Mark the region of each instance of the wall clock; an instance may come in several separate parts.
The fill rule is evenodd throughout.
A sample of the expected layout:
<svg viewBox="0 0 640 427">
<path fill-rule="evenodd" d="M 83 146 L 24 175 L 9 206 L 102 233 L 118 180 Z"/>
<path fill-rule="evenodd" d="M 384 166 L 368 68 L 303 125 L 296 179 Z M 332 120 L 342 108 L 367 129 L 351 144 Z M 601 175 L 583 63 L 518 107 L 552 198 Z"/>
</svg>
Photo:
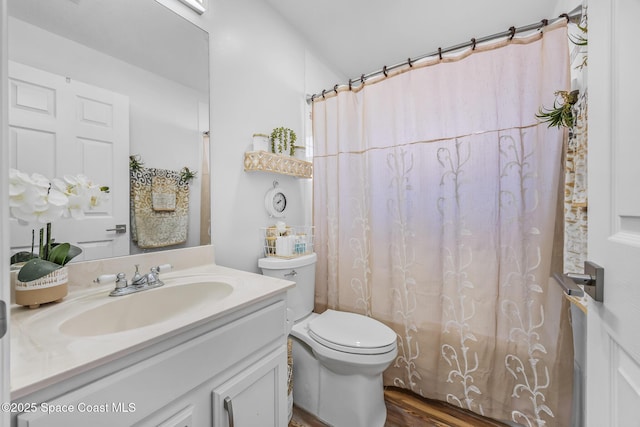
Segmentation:
<svg viewBox="0 0 640 427">
<path fill-rule="evenodd" d="M 276 181 L 273 182 L 273 188 L 269 190 L 266 194 L 265 199 L 265 207 L 270 216 L 280 218 L 284 217 L 288 203 L 288 198 L 285 191 L 281 188 L 279 188 L 279 183 Z"/>
</svg>

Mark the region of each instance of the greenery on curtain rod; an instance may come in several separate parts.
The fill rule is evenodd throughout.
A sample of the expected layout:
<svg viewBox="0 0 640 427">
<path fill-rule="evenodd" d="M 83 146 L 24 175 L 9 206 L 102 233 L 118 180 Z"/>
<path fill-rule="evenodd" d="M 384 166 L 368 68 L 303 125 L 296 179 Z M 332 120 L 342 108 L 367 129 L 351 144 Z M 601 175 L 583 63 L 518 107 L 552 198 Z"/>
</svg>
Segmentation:
<svg viewBox="0 0 640 427">
<path fill-rule="evenodd" d="M 579 34 L 574 36 L 570 35 L 569 36 L 569 40 L 574 44 L 578 46 L 587 46 L 588 44 L 587 33 L 587 26 L 582 26 L 578 24 L 577 28 L 582 31 L 583 34 Z"/>
<path fill-rule="evenodd" d="M 547 122 L 549 127 L 565 127 L 570 128 L 574 125 L 575 121 L 573 110 L 573 106 L 578 100 L 579 90 L 572 91 L 559 91 L 555 92 L 556 99 L 552 109 L 546 109 L 542 106 L 536 116 L 541 122 Z M 570 42 L 580 47 L 585 47 L 588 45 L 587 32 L 587 17 L 585 14 L 581 24 L 576 25 L 582 34 L 568 36 Z M 575 69 L 581 69 L 587 66 L 587 54 L 585 54 L 580 64 Z M 560 96 L 562 102 L 557 102 Z"/>
<path fill-rule="evenodd" d="M 575 90 L 570 92 L 566 91 L 559 91 L 555 92 L 556 98 L 552 109 L 544 109 L 541 107 L 536 117 L 542 122 L 548 123 L 548 127 L 563 127 L 571 128 L 574 124 L 573 106 L 578 100 L 579 90 Z M 562 102 L 558 102 L 558 97 L 562 98 Z"/>
<path fill-rule="evenodd" d="M 587 19 L 585 15 L 583 22 L 585 23 L 583 25 L 577 24 L 577 28 L 583 33 L 574 36 L 569 35 L 570 42 L 577 46 L 584 47 L 588 47 L 587 28 Z M 581 64 L 575 68 L 580 69 L 587 66 L 587 60 L 589 55 L 585 54 L 582 60 Z"/>
</svg>

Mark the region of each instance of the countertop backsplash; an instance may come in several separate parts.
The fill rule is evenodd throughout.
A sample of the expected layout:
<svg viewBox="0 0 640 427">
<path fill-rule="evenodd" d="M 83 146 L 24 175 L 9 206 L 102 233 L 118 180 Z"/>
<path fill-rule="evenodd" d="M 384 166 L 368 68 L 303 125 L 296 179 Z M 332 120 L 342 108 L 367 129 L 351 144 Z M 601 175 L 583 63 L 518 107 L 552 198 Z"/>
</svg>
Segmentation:
<svg viewBox="0 0 640 427">
<path fill-rule="evenodd" d="M 107 285 L 100 285 L 93 282 L 98 276 L 106 274 L 116 274 L 123 271 L 129 280 L 135 272 L 135 264 L 139 265 L 141 273 L 148 272 L 151 267 L 170 263 L 174 269 L 184 269 L 209 264 L 215 264 L 214 247 L 210 245 L 196 247 L 154 252 L 89 261 L 77 262 L 68 264 L 69 274 L 69 293 L 91 287 L 113 287 L 113 284 Z M 15 304 L 15 294 L 14 287 L 17 271 L 13 271 L 11 275 L 11 304 Z"/>
</svg>

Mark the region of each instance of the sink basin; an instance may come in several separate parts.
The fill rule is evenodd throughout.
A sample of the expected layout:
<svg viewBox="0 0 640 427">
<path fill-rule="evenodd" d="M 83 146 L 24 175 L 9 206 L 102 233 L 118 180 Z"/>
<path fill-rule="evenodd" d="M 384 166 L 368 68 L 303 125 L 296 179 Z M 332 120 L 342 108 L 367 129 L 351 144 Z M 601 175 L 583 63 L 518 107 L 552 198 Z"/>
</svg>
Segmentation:
<svg viewBox="0 0 640 427">
<path fill-rule="evenodd" d="M 113 300 L 106 303 L 83 311 L 68 319 L 61 324 L 59 329 L 63 334 L 80 337 L 103 335 L 131 330 L 162 322 L 186 312 L 204 304 L 209 304 L 223 299 L 232 293 L 233 288 L 230 284 L 219 281 L 195 280 L 191 278 L 188 283 L 162 287 L 120 297 L 104 297 Z"/>
</svg>

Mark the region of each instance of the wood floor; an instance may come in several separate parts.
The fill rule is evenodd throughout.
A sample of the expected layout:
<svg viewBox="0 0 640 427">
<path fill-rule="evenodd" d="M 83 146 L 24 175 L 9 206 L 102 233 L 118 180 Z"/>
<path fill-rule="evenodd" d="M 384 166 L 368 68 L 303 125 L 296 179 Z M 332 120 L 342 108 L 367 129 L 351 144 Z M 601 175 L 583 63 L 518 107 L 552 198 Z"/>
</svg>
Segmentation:
<svg viewBox="0 0 640 427">
<path fill-rule="evenodd" d="M 425 399 L 400 389 L 390 387 L 385 390 L 385 400 L 387 408 L 387 420 L 384 427 L 508 427 L 507 425 L 490 419 L 484 418 L 471 412 L 453 406 L 442 402 Z M 309 414 L 294 406 L 293 417 L 288 427 L 328 427 L 323 423 L 319 421 Z"/>
</svg>

